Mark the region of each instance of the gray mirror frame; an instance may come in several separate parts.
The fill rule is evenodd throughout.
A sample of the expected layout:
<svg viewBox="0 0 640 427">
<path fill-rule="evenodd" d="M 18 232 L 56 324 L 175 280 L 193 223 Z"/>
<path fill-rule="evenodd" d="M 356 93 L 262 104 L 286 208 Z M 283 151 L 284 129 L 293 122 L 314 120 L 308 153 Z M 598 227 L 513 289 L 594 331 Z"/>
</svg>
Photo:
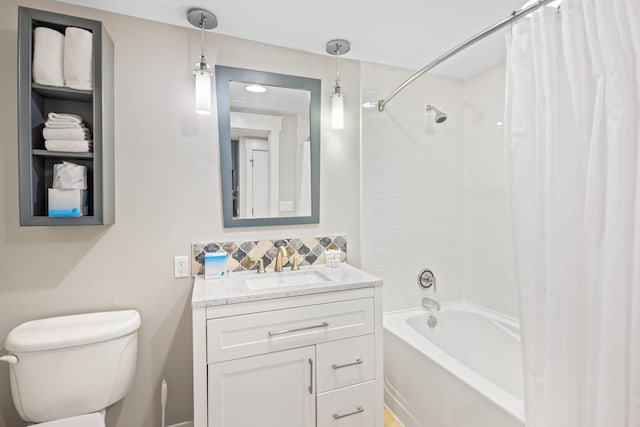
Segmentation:
<svg viewBox="0 0 640 427">
<path fill-rule="evenodd" d="M 215 71 L 218 119 L 220 162 L 221 183 L 224 227 L 240 227 L 308 224 L 319 224 L 320 157 L 321 115 L 320 109 L 321 99 L 321 80 L 316 79 L 216 65 Z M 232 163 L 231 142 L 229 85 L 230 81 L 235 81 L 306 90 L 310 91 L 311 96 L 310 109 L 310 143 L 311 165 L 311 216 L 264 218 L 234 218 L 232 203 L 232 176 L 231 167 Z"/>
</svg>

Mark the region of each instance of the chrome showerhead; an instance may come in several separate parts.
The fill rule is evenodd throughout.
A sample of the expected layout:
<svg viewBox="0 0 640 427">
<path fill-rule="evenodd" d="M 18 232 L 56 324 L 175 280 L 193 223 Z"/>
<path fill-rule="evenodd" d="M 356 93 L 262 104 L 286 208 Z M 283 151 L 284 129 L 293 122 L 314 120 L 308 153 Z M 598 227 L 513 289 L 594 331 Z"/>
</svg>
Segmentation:
<svg viewBox="0 0 640 427">
<path fill-rule="evenodd" d="M 431 105 L 427 105 L 426 108 L 426 112 L 434 111 L 435 115 L 434 119 L 437 124 L 442 123 L 447 120 L 447 115 L 443 112 L 437 108 Z"/>
</svg>

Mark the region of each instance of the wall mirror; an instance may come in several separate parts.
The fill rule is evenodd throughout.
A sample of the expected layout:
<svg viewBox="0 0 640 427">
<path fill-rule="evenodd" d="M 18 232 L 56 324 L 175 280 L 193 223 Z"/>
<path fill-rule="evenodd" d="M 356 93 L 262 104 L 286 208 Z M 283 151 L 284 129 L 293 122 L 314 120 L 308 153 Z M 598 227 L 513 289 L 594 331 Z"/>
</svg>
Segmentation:
<svg viewBox="0 0 640 427">
<path fill-rule="evenodd" d="M 217 102 L 224 227 L 233 227 L 300 224 L 319 223 L 320 120 L 320 99 L 321 81 L 316 79 L 215 65 Z"/>
</svg>

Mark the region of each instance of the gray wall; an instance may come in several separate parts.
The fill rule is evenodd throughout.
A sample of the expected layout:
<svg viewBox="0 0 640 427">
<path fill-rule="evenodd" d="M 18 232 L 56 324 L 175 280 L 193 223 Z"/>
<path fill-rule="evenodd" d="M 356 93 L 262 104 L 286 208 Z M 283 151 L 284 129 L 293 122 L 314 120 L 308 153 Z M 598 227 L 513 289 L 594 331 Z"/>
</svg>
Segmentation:
<svg viewBox="0 0 640 427">
<path fill-rule="evenodd" d="M 193 81 L 191 70 L 199 52 L 199 35 L 196 30 L 176 27 L 46 0 L 4 0 L 0 5 L 0 84 L 0 237 L 0 343 L 12 328 L 25 321 L 46 316 L 135 307 L 142 315 L 138 372 L 130 395 L 108 411 L 107 425 L 124 427 L 160 425 L 159 383 L 165 377 L 169 384 L 168 425 L 192 418 L 190 279 L 175 280 L 172 276 L 172 256 L 188 254 L 190 242 L 304 236 L 338 233 L 348 234 L 350 263 L 360 265 L 359 191 L 359 63 L 341 60 L 341 75 L 346 94 L 345 130 L 331 131 L 329 96 L 335 71 L 335 59 L 208 33 L 206 50 L 208 62 L 323 79 L 322 124 L 321 208 L 319 225 L 224 230 L 222 226 L 216 116 L 202 117 L 193 112 Z M 18 5 L 70 14 L 103 21 L 115 44 L 116 156 L 116 224 L 109 227 L 26 228 L 18 225 L 16 28 Z M 7 365 L 0 365 L 0 427 L 22 425 L 12 405 Z"/>
</svg>

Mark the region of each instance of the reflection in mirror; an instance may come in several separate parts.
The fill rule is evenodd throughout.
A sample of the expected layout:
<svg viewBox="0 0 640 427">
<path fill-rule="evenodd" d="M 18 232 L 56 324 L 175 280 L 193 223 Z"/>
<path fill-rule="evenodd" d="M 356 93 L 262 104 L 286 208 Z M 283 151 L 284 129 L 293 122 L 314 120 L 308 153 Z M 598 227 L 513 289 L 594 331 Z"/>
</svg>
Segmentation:
<svg viewBox="0 0 640 427">
<path fill-rule="evenodd" d="M 229 83 L 230 105 L 230 120 L 232 157 L 233 218 L 260 218 L 311 215 L 310 158 L 310 93 L 306 90 L 251 84 L 233 81 Z"/>
<path fill-rule="evenodd" d="M 320 80 L 220 66 L 216 66 L 216 85 L 218 104 L 224 222 L 226 227 L 289 224 L 317 223 L 319 215 L 319 155 L 320 117 L 319 108 Z"/>
</svg>

